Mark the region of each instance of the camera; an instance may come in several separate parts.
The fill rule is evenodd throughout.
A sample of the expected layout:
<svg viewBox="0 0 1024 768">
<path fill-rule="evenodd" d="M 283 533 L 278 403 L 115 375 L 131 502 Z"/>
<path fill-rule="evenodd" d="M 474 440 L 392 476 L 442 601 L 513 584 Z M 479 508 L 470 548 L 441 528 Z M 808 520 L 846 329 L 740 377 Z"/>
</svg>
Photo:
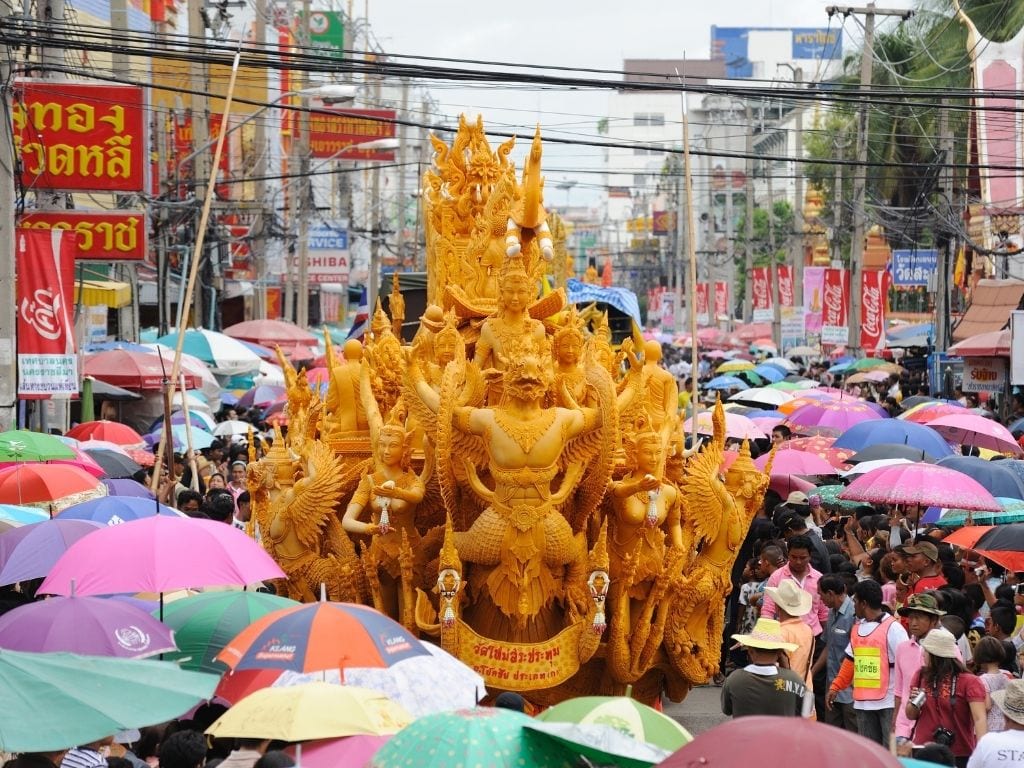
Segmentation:
<svg viewBox="0 0 1024 768">
<path fill-rule="evenodd" d="M 934 732 L 932 738 L 934 742 L 947 747 L 951 747 L 955 739 L 955 734 L 949 729 L 942 727 L 938 727 Z"/>
<path fill-rule="evenodd" d="M 980 578 L 985 574 L 985 570 L 987 570 L 983 567 L 975 567 L 974 570 L 975 575 Z"/>
<path fill-rule="evenodd" d="M 1015 585 L 1015 590 L 1016 594 L 1020 595 L 1024 595 L 1024 583 L 1019 583 Z"/>
</svg>

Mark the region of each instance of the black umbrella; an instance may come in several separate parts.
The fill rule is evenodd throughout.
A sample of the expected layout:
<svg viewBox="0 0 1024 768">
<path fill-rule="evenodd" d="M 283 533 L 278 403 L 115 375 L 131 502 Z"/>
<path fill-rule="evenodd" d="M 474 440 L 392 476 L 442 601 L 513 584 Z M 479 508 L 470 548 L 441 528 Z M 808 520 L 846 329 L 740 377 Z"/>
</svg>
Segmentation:
<svg viewBox="0 0 1024 768">
<path fill-rule="evenodd" d="M 1024 481 L 1008 466 L 1002 466 L 1006 461 L 988 461 L 979 457 L 952 455 L 939 460 L 938 465 L 959 471 L 973 478 L 994 496 L 1005 498 L 1024 499 Z"/>
<path fill-rule="evenodd" d="M 142 469 L 140 465 L 130 458 L 116 451 L 100 449 L 84 450 L 94 461 L 102 467 L 108 478 L 114 479 L 123 478 L 130 478 Z"/>
<path fill-rule="evenodd" d="M 888 459 L 906 459 L 912 461 L 934 463 L 935 458 L 923 450 L 910 445 L 891 443 L 879 443 L 864 448 L 846 461 L 850 464 L 855 464 L 863 462 Z"/>
</svg>

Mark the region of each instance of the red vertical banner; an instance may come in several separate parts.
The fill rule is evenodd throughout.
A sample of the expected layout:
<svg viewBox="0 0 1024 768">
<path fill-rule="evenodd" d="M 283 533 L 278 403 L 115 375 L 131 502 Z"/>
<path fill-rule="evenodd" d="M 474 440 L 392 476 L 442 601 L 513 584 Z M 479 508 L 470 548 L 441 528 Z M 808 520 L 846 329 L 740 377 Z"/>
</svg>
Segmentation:
<svg viewBox="0 0 1024 768">
<path fill-rule="evenodd" d="M 829 269 L 824 270 L 822 313 L 821 343 L 832 345 L 839 345 L 848 343 L 849 330 L 848 326 L 850 293 L 849 274 L 845 269 Z"/>
<path fill-rule="evenodd" d="M 26 397 L 70 396 L 79 393 L 79 383 L 73 317 L 74 259 L 77 235 L 60 229 L 42 230 L 19 229 L 16 233 L 17 315 L 17 347 L 18 395 Z"/>
<path fill-rule="evenodd" d="M 885 318 L 890 276 L 888 270 L 863 270 L 862 274 L 861 293 L 861 312 L 862 316 L 860 332 L 860 347 L 866 351 L 877 350 L 885 346 Z"/>
<path fill-rule="evenodd" d="M 716 281 L 715 286 L 715 296 L 714 305 L 716 322 L 724 316 L 727 317 L 731 314 L 729 310 L 729 284 L 725 281 Z"/>
<path fill-rule="evenodd" d="M 777 277 L 779 289 L 779 299 L 780 307 L 785 308 L 791 308 L 796 306 L 795 300 L 794 279 L 794 270 L 792 266 L 788 265 L 779 265 L 777 268 Z"/>
<path fill-rule="evenodd" d="M 696 312 L 698 324 L 707 325 L 709 322 L 709 283 L 698 283 L 696 286 Z"/>
<path fill-rule="evenodd" d="M 281 319 L 283 316 L 282 303 L 282 290 L 280 286 L 270 286 L 266 288 L 267 298 L 267 319 Z"/>
<path fill-rule="evenodd" d="M 773 319 L 773 309 L 771 285 L 771 275 L 769 267 L 754 267 L 751 274 L 752 286 L 752 312 L 754 322 L 765 322 Z"/>
</svg>

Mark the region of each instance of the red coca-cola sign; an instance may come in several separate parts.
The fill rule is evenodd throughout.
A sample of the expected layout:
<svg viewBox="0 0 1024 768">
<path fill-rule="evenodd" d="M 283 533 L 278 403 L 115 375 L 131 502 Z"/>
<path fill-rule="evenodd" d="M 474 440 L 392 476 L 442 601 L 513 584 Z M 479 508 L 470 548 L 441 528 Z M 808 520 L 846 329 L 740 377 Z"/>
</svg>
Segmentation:
<svg viewBox="0 0 1024 768">
<path fill-rule="evenodd" d="M 884 346 L 885 311 L 887 302 L 888 280 L 888 272 L 884 270 L 866 270 L 862 273 L 861 294 L 861 308 L 862 312 L 860 334 L 860 347 L 866 350 L 875 350 Z"/>
<path fill-rule="evenodd" d="M 751 275 L 752 283 L 752 304 L 754 321 L 765 321 L 771 319 L 773 310 L 770 283 L 770 272 L 768 267 L 754 267 Z"/>
<path fill-rule="evenodd" d="M 716 281 L 715 286 L 715 311 L 716 319 L 729 315 L 729 286 L 727 282 L 723 281 Z"/>
<path fill-rule="evenodd" d="M 849 291 L 848 271 L 841 269 L 826 269 L 824 275 L 823 286 L 822 329 L 821 334 L 822 344 L 844 344 L 848 341 Z"/>
<path fill-rule="evenodd" d="M 707 322 L 709 313 L 709 283 L 698 283 L 696 286 L 696 312 L 698 318 L 702 318 L 704 322 Z"/>
<path fill-rule="evenodd" d="M 777 267 L 777 275 L 779 290 L 779 302 L 781 307 L 790 308 L 795 306 L 795 297 L 793 267 L 786 265 L 781 265 Z"/>
</svg>

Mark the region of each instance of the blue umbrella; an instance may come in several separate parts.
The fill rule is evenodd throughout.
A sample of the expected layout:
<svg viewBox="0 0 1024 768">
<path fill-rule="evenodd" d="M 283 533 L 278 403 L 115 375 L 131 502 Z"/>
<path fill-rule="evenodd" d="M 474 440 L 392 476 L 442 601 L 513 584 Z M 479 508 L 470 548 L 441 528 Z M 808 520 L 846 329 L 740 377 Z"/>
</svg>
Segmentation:
<svg viewBox="0 0 1024 768">
<path fill-rule="evenodd" d="M 108 341 L 89 344 L 84 346 L 84 351 L 88 353 L 115 350 L 122 350 L 147 354 L 152 354 L 153 350 L 140 344 L 124 341 Z"/>
<path fill-rule="evenodd" d="M 782 380 L 786 377 L 787 373 L 783 371 L 779 368 L 770 364 L 762 364 L 755 367 L 753 370 L 756 374 L 770 383 L 775 383 Z"/>
<path fill-rule="evenodd" d="M 198 411 L 189 411 L 189 421 L 193 427 L 212 432 L 216 428 L 216 423 L 210 416 Z M 180 425 L 185 423 L 185 413 L 182 411 L 176 411 L 171 416 L 171 421 L 172 425 Z M 164 417 L 159 417 L 150 426 L 149 433 L 160 429 L 163 425 Z"/>
<path fill-rule="evenodd" d="M 209 447 L 215 439 L 213 435 L 194 426 L 191 430 L 191 445 L 193 449 L 202 450 Z M 189 444 L 189 438 L 184 424 L 171 426 L 173 443 L 175 451 L 183 451 Z M 161 428 L 144 436 L 147 443 L 154 446 L 159 442 L 163 429 Z"/>
<path fill-rule="evenodd" d="M 237 405 L 240 398 L 233 393 L 226 391 L 220 393 L 220 399 L 222 406 L 228 406 L 228 407 Z"/>
<path fill-rule="evenodd" d="M 181 513 L 174 509 L 150 499 L 136 497 L 108 496 L 73 505 L 60 513 L 59 519 L 90 520 L 106 525 L 113 525 L 153 516 L 157 513 L 181 517 Z"/>
<path fill-rule="evenodd" d="M 274 350 L 268 347 L 257 344 L 239 339 L 238 341 L 261 358 L 272 358 L 276 359 L 276 354 Z"/>
<path fill-rule="evenodd" d="M 832 447 L 859 451 L 869 446 L 881 443 L 890 443 L 911 445 L 937 458 L 953 455 L 953 451 L 947 442 L 935 431 L 925 426 L 902 420 L 888 418 L 865 421 L 854 425 L 845 431 L 835 442 Z"/>
<path fill-rule="evenodd" d="M 745 390 L 749 388 L 749 384 L 734 376 L 717 376 L 703 385 L 704 389 L 717 390 Z"/>
<path fill-rule="evenodd" d="M 0 504 L 0 530 L 4 530 L 8 528 L 35 523 L 49 519 L 48 513 L 44 510 L 33 507 L 22 506 L 9 504 Z"/>
<path fill-rule="evenodd" d="M 1024 500 L 1024 480 L 1010 468 L 1002 466 L 1006 461 L 990 461 L 974 456 L 951 455 L 939 460 L 937 464 L 960 472 L 974 479 L 994 496 Z"/>
<path fill-rule="evenodd" d="M 1007 428 L 1011 433 L 1015 434 L 1019 432 L 1024 432 L 1024 418 L 1020 418 L 1009 424 Z"/>
<path fill-rule="evenodd" d="M 785 419 L 788 415 L 776 410 L 755 410 L 744 415 L 752 419 L 769 418 L 774 418 Z"/>
</svg>

